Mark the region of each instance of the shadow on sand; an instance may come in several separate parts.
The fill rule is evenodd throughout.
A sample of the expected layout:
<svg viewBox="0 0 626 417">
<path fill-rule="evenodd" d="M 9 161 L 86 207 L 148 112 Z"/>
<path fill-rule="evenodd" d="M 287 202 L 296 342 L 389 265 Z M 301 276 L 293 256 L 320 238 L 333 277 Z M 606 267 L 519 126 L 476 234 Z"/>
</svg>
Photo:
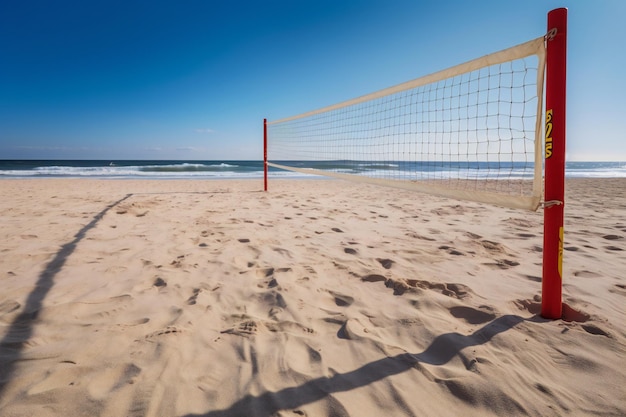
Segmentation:
<svg viewBox="0 0 626 417">
<path fill-rule="evenodd" d="M 137 195 L 176 194 L 199 194 L 211 196 L 218 193 L 227 193 L 231 191 L 216 191 L 210 192 L 204 191 L 192 192 L 149 192 L 129 193 L 122 198 L 108 205 L 101 211 L 94 216 L 92 220 L 76 233 L 73 240 L 63 245 L 51 261 L 47 264 L 37 280 L 35 287 L 29 295 L 21 312 L 11 323 L 5 335 L 0 341 L 0 398 L 3 393 L 6 385 L 11 379 L 16 362 L 20 360 L 25 344 L 30 340 L 39 312 L 42 307 L 43 301 L 54 285 L 54 279 L 76 248 L 80 241 L 84 239 L 87 232 L 95 227 L 108 211 L 130 198 Z"/>
<path fill-rule="evenodd" d="M 406 353 L 368 363 L 352 371 L 311 380 L 299 386 L 287 388 L 274 392 L 267 392 L 257 396 L 248 395 L 239 400 L 226 409 L 210 411 L 204 414 L 190 414 L 184 417 L 228 417 L 243 416 L 270 417 L 283 410 L 294 410 L 301 406 L 315 402 L 334 393 L 349 391 L 407 371 L 413 368 L 420 368 L 420 364 L 444 365 L 466 348 L 487 343 L 495 336 L 512 328 L 526 319 L 515 315 L 506 315 L 495 319 L 470 335 L 462 335 L 458 333 L 448 333 L 438 336 L 423 352 L 414 354 Z M 0 397 L 11 378 L 16 364 L 20 360 L 23 348 L 32 336 L 43 301 L 54 285 L 54 279 L 89 230 L 93 229 L 109 210 L 136 194 L 127 194 L 126 196 L 110 204 L 94 216 L 92 220 L 77 232 L 73 240 L 63 245 L 41 273 L 34 289 L 29 295 L 22 312 L 14 319 L 5 335 L 0 342 Z"/>
<path fill-rule="evenodd" d="M 191 414 L 184 417 L 229 417 L 244 416 L 267 417 L 275 415 L 282 410 L 294 410 L 301 406 L 315 402 L 334 393 L 348 391 L 359 388 L 391 376 L 405 372 L 412 368 L 419 368 L 421 363 L 433 365 L 442 365 L 448 362 L 465 348 L 486 343 L 495 336 L 512 328 L 526 319 L 515 315 L 504 315 L 494 320 L 470 335 L 462 335 L 458 333 L 448 333 L 438 336 L 423 352 L 415 354 L 407 353 L 381 359 L 367 364 L 353 371 L 315 379 L 296 387 L 286 388 L 276 392 L 267 392 L 258 396 L 248 395 L 231 405 L 228 409 L 211 411 L 204 414 Z"/>
<path fill-rule="evenodd" d="M 73 240 L 63 245 L 51 261 L 47 264 L 37 280 L 35 287 L 29 295 L 21 312 L 11 323 L 7 332 L 0 342 L 0 397 L 4 391 L 6 385 L 12 377 L 16 362 L 20 360 L 22 350 L 33 334 L 33 329 L 37 322 L 37 318 L 45 298 L 54 285 L 54 279 L 66 262 L 68 258 L 75 250 L 79 242 L 84 239 L 87 232 L 95 227 L 98 223 L 109 210 L 131 197 L 134 194 L 127 194 L 126 196 L 105 207 L 102 211 L 96 214 L 93 219 L 76 233 Z"/>
</svg>

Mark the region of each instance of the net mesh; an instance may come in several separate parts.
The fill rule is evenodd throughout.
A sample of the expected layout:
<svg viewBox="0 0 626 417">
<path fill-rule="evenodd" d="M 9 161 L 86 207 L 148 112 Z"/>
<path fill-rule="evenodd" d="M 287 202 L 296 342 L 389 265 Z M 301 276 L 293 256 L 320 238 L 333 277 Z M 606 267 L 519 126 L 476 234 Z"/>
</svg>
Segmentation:
<svg viewBox="0 0 626 417">
<path fill-rule="evenodd" d="M 543 38 L 398 86 L 316 111 L 268 123 L 268 159 L 271 165 L 281 168 L 420 190 L 442 195 L 536 210 L 541 196 L 541 159 L 539 153 L 544 63 Z"/>
</svg>

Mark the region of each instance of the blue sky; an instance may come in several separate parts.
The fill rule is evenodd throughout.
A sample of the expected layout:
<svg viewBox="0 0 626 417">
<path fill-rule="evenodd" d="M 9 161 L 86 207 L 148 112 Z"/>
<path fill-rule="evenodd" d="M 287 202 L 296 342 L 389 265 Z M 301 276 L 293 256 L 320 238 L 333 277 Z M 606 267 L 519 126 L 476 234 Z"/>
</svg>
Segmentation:
<svg viewBox="0 0 626 417">
<path fill-rule="evenodd" d="M 376 91 L 543 35 L 546 30 L 546 13 L 556 7 L 569 7 L 568 71 L 568 160 L 626 160 L 626 24 L 626 0 L 424 1 L 412 0 L 212 1 L 192 0 L 170 1 L 68 1 L 0 0 L 0 159 L 262 159 L 262 121 L 279 119 Z"/>
</svg>

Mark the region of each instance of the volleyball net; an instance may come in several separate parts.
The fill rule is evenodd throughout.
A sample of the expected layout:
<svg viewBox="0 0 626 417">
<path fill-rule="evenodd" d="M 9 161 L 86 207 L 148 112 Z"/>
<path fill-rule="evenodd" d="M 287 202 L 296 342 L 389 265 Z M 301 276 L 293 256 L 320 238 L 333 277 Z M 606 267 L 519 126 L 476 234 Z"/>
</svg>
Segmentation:
<svg viewBox="0 0 626 417">
<path fill-rule="evenodd" d="M 412 189 L 439 195 L 532 210 L 537 209 L 541 196 L 541 119 L 545 57 L 544 37 L 381 91 L 321 109 L 267 123 L 268 149 L 268 163 L 274 167 L 309 173 L 342 177 L 352 180 Z"/>
<path fill-rule="evenodd" d="M 553 205 L 564 202 L 562 192 L 564 171 L 565 59 L 566 9 L 558 9 L 548 13 L 548 35 L 453 67 L 367 95 L 302 114 L 264 123 L 266 187 L 268 166 L 309 174 L 325 175 L 349 180 L 410 189 L 446 197 L 488 203 L 506 207 L 537 210 L 545 199 Z M 559 127 L 562 131 L 562 143 L 556 156 L 552 134 L 554 113 L 559 113 Z M 543 125 L 544 85 L 558 103 L 556 108 L 546 106 L 545 131 Z M 552 170 L 555 180 L 548 186 L 547 172 Z M 555 74 L 550 82 L 550 66 Z M 560 22 L 550 23 L 551 15 Z M 549 197 L 551 187 L 557 190 Z M 550 48 L 555 51 L 550 59 Z M 545 164 L 545 188 L 543 178 Z"/>
</svg>

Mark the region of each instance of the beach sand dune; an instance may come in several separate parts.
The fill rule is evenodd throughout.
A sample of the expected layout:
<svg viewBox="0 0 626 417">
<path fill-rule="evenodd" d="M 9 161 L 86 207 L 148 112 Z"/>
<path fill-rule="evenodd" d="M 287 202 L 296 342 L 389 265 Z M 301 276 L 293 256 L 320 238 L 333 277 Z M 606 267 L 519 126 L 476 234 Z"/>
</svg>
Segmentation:
<svg viewBox="0 0 626 417">
<path fill-rule="evenodd" d="M 331 180 L 271 180 L 269 193 L 262 192 L 259 181 L 211 181 L 7 180 L 0 182 L 0 416 L 465 416 L 625 416 L 626 408 L 626 179 L 568 180 L 564 256 L 564 320 L 549 321 L 538 316 L 541 286 L 542 214 L 449 200 L 410 192 Z"/>
</svg>

